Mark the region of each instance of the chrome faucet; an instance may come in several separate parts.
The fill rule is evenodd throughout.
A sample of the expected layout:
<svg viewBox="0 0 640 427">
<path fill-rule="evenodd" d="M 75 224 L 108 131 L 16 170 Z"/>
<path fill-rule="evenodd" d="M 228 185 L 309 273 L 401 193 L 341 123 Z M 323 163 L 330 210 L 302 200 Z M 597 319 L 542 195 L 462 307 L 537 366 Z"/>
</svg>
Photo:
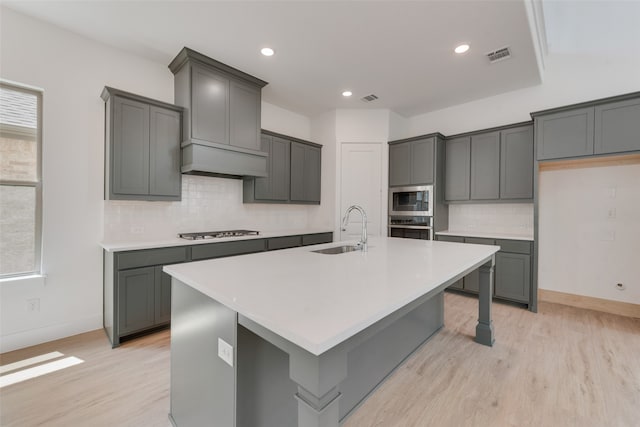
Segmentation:
<svg viewBox="0 0 640 427">
<path fill-rule="evenodd" d="M 368 251 L 367 240 L 367 218 L 366 214 L 364 210 L 361 206 L 357 205 L 351 205 L 346 211 L 342 220 L 342 231 L 346 231 L 346 228 L 348 224 L 350 214 L 353 210 L 357 210 L 361 214 L 362 218 L 362 226 L 361 237 L 360 241 L 356 246 L 360 248 L 364 252 Z"/>
</svg>

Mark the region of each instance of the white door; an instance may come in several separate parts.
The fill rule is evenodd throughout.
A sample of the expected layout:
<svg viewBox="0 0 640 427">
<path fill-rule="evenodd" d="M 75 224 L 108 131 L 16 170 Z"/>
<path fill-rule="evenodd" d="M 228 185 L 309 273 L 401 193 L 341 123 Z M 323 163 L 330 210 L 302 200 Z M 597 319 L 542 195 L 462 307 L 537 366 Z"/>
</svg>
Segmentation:
<svg viewBox="0 0 640 427">
<path fill-rule="evenodd" d="M 382 144 L 364 143 L 342 143 L 341 148 L 341 179 L 340 218 L 341 220 L 347 208 L 352 205 L 359 205 L 363 207 L 368 217 L 367 227 L 369 236 L 380 236 L 382 228 L 382 173 L 383 169 L 382 158 Z M 352 211 L 346 232 L 341 231 L 340 240 L 359 240 L 362 226 L 361 217 L 357 211 Z"/>
</svg>

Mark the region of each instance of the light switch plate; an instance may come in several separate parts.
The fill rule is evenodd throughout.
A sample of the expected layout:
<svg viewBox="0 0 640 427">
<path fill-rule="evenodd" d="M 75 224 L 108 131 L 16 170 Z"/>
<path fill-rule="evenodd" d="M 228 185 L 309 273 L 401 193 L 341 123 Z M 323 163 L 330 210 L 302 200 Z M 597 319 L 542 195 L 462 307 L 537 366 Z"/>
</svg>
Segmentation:
<svg viewBox="0 0 640 427">
<path fill-rule="evenodd" d="M 221 338 L 218 338 L 218 356 L 230 366 L 233 367 L 233 347 Z"/>
</svg>

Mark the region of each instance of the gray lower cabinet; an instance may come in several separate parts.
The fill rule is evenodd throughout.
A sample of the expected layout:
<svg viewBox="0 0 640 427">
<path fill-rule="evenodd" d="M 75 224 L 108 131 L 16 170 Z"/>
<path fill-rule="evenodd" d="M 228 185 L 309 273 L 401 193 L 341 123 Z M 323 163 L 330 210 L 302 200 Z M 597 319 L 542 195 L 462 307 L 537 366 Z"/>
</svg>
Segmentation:
<svg viewBox="0 0 640 427">
<path fill-rule="evenodd" d="M 434 184 L 435 138 L 433 137 L 415 140 L 389 144 L 389 186 L 397 186 Z"/>
<path fill-rule="evenodd" d="M 163 266 L 171 264 L 247 254 L 323 243 L 333 242 L 333 232 L 307 234 L 223 242 L 118 252 L 104 252 L 104 328 L 114 348 L 119 346 L 122 340 L 168 326 L 171 320 L 171 277 L 162 271 Z"/>
<path fill-rule="evenodd" d="M 496 254 L 494 274 L 494 297 L 526 304 L 531 304 L 530 293 L 532 277 L 531 260 L 532 252 L 532 242 L 506 239 L 492 239 L 456 236 L 446 236 L 438 235 L 437 240 L 461 243 L 497 245 L 502 249 Z M 449 286 L 449 289 L 458 290 L 476 294 L 479 292 L 479 274 L 476 270 Z"/>
<path fill-rule="evenodd" d="M 118 200 L 160 200 L 169 201 L 181 199 L 180 143 L 182 120 L 182 108 L 111 88 L 105 87 L 101 97 L 106 101 L 105 116 L 105 199 Z"/>
<path fill-rule="evenodd" d="M 495 200 L 500 198 L 500 132 L 491 132 L 471 136 L 470 183 L 470 198 L 473 200 Z"/>
<path fill-rule="evenodd" d="M 295 141 L 291 141 L 291 164 L 290 187 L 290 198 L 291 202 L 296 202 L 320 204 L 321 182 L 321 151 L 318 146 L 305 144 Z"/>
<path fill-rule="evenodd" d="M 462 137 L 445 141 L 445 201 L 462 201 L 469 200 L 470 196 L 470 147 L 471 141 L 470 137 Z"/>
<path fill-rule="evenodd" d="M 500 160 L 500 199 L 504 200 L 509 199 L 533 199 L 534 140 L 532 125 L 525 126 L 508 129 L 501 131 Z"/>
</svg>

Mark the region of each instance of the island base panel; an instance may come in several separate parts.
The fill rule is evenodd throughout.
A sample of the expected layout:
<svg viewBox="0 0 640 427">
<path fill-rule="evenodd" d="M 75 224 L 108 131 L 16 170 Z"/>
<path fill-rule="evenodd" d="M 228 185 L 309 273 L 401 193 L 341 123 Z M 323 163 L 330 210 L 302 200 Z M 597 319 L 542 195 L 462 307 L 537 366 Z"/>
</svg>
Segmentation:
<svg viewBox="0 0 640 427">
<path fill-rule="evenodd" d="M 172 306 L 170 396 L 170 418 L 173 424 L 180 427 L 225 426 L 233 426 L 235 422 L 235 369 L 218 357 L 218 338 L 223 339 L 235 349 L 237 314 L 233 311 L 189 286 L 173 278 L 172 283 Z"/>
<path fill-rule="evenodd" d="M 411 354 L 443 326 L 444 298 L 441 291 L 393 323 L 381 328 L 367 339 L 353 346 L 347 353 L 347 373 L 345 378 L 321 397 L 317 397 L 291 379 L 290 358 L 294 357 L 242 326 L 238 324 L 237 403 L 236 427 L 285 427 L 336 426 L 343 421 Z"/>
</svg>

